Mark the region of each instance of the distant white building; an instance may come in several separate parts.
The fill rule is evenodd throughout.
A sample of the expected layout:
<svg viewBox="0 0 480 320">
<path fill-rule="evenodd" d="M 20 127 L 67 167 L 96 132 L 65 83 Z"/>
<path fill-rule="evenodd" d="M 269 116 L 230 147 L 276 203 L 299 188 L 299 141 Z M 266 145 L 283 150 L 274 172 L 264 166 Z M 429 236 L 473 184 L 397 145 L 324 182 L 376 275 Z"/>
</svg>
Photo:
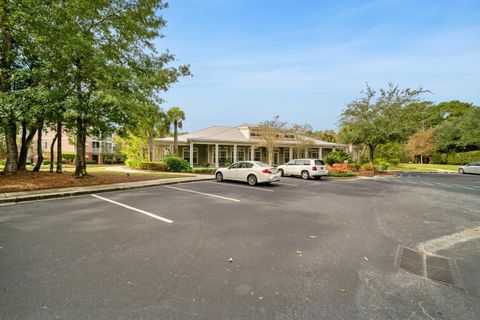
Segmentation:
<svg viewBox="0 0 480 320">
<path fill-rule="evenodd" d="M 267 148 L 261 145 L 261 138 L 255 125 L 242 125 L 237 127 L 214 126 L 178 136 L 179 155 L 189 162 L 192 167 L 218 167 L 222 166 L 226 163 L 249 160 L 267 162 Z M 323 141 L 316 139 L 303 137 L 309 140 L 308 147 L 301 151 L 301 158 L 307 158 L 322 159 L 328 155 L 332 150 L 340 150 L 349 151 L 349 146 L 347 145 Z M 283 164 L 295 158 L 296 152 L 298 145 L 297 140 L 293 134 L 289 133 L 285 133 L 283 137 L 279 138 L 277 146 L 274 150 L 274 155 L 273 164 L 278 165 Z M 169 154 L 173 154 L 173 148 L 174 140 L 172 136 L 168 138 L 160 138 L 155 140 L 155 157 L 157 160 Z"/>
</svg>

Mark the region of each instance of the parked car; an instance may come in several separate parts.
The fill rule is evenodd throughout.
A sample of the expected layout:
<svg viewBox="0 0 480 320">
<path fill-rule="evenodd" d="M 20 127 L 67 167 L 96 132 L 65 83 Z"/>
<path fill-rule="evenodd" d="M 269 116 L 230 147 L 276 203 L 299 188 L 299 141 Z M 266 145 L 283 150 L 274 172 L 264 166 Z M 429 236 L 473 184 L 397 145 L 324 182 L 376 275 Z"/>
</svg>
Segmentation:
<svg viewBox="0 0 480 320">
<path fill-rule="evenodd" d="M 277 168 L 281 176 L 299 176 L 306 180 L 310 178 L 321 179 L 322 176 L 326 176 L 328 174 L 326 166 L 323 160 L 315 159 L 295 159 L 290 161 L 283 165 L 278 166 Z"/>
<path fill-rule="evenodd" d="M 215 176 L 217 181 L 220 182 L 224 180 L 230 180 L 243 181 L 248 182 L 249 185 L 255 185 L 258 183 L 269 183 L 280 180 L 280 175 L 276 169 L 268 164 L 262 162 L 254 161 L 240 161 L 242 162 L 237 162 L 226 168 L 221 168 L 215 171 Z"/>
<path fill-rule="evenodd" d="M 458 170 L 458 173 L 463 174 L 467 173 L 480 174 L 480 162 L 473 162 L 460 167 Z"/>
</svg>

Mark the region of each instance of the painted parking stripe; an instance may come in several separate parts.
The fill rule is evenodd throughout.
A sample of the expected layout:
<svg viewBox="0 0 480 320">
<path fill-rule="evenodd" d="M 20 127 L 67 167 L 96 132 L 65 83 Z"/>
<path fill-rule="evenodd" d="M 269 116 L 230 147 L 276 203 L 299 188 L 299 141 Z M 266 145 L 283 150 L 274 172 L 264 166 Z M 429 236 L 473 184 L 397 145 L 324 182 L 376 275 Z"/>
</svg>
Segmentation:
<svg viewBox="0 0 480 320">
<path fill-rule="evenodd" d="M 91 194 L 91 196 L 100 199 L 111 203 L 117 205 L 143 214 L 151 217 L 158 220 L 168 223 L 173 223 L 173 220 L 168 219 L 151 213 L 143 210 L 132 207 L 116 201 L 111 200 L 107 198 L 102 197 L 95 194 Z"/>
<path fill-rule="evenodd" d="M 285 185 L 289 186 L 298 187 L 298 186 L 297 184 L 293 184 L 282 182 L 274 182 L 274 184 Z"/>
<path fill-rule="evenodd" d="M 455 184 L 451 184 L 454 186 L 458 186 L 457 187 L 469 190 L 476 190 L 476 189 L 469 186 Z"/>
<path fill-rule="evenodd" d="M 206 193 L 192 190 L 181 188 L 169 186 L 164 186 L 164 188 L 167 188 L 181 191 L 193 193 L 207 196 L 221 199 L 236 202 L 240 202 L 240 200 L 226 197 L 221 196 L 213 194 Z"/>
<path fill-rule="evenodd" d="M 226 185 L 234 187 L 250 189 L 257 191 L 274 192 L 273 190 L 265 189 L 258 187 L 254 187 L 239 185 L 234 184 L 230 183 L 226 183 L 224 182 L 220 184 L 222 185 Z M 218 182 L 206 182 L 211 184 L 215 184 L 219 185 Z"/>
</svg>

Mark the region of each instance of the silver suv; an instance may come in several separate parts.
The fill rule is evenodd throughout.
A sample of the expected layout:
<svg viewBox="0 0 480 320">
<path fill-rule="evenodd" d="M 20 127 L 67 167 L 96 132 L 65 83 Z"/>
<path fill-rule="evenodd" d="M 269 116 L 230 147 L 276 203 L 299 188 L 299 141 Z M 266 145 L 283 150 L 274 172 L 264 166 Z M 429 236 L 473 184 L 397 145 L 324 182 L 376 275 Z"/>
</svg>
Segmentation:
<svg viewBox="0 0 480 320">
<path fill-rule="evenodd" d="M 322 176 L 326 176 L 328 174 L 327 169 L 325 164 L 322 160 L 316 159 L 295 159 L 290 161 L 283 165 L 278 166 L 278 172 L 283 176 L 300 176 L 306 180 L 310 178 L 320 179 Z"/>
</svg>

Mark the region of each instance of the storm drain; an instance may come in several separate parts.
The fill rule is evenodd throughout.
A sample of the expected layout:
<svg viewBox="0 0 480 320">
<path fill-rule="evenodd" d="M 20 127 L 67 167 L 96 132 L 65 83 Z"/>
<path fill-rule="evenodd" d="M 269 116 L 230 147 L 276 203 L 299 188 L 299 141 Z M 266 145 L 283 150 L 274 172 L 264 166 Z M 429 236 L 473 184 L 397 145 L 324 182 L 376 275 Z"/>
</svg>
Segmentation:
<svg viewBox="0 0 480 320">
<path fill-rule="evenodd" d="M 396 265 L 401 268 L 407 271 L 415 274 L 438 282 L 444 284 L 452 286 L 461 287 L 455 282 L 455 278 L 453 273 L 452 262 L 448 259 L 443 257 L 424 254 L 412 249 L 400 246 L 397 254 Z"/>
</svg>

